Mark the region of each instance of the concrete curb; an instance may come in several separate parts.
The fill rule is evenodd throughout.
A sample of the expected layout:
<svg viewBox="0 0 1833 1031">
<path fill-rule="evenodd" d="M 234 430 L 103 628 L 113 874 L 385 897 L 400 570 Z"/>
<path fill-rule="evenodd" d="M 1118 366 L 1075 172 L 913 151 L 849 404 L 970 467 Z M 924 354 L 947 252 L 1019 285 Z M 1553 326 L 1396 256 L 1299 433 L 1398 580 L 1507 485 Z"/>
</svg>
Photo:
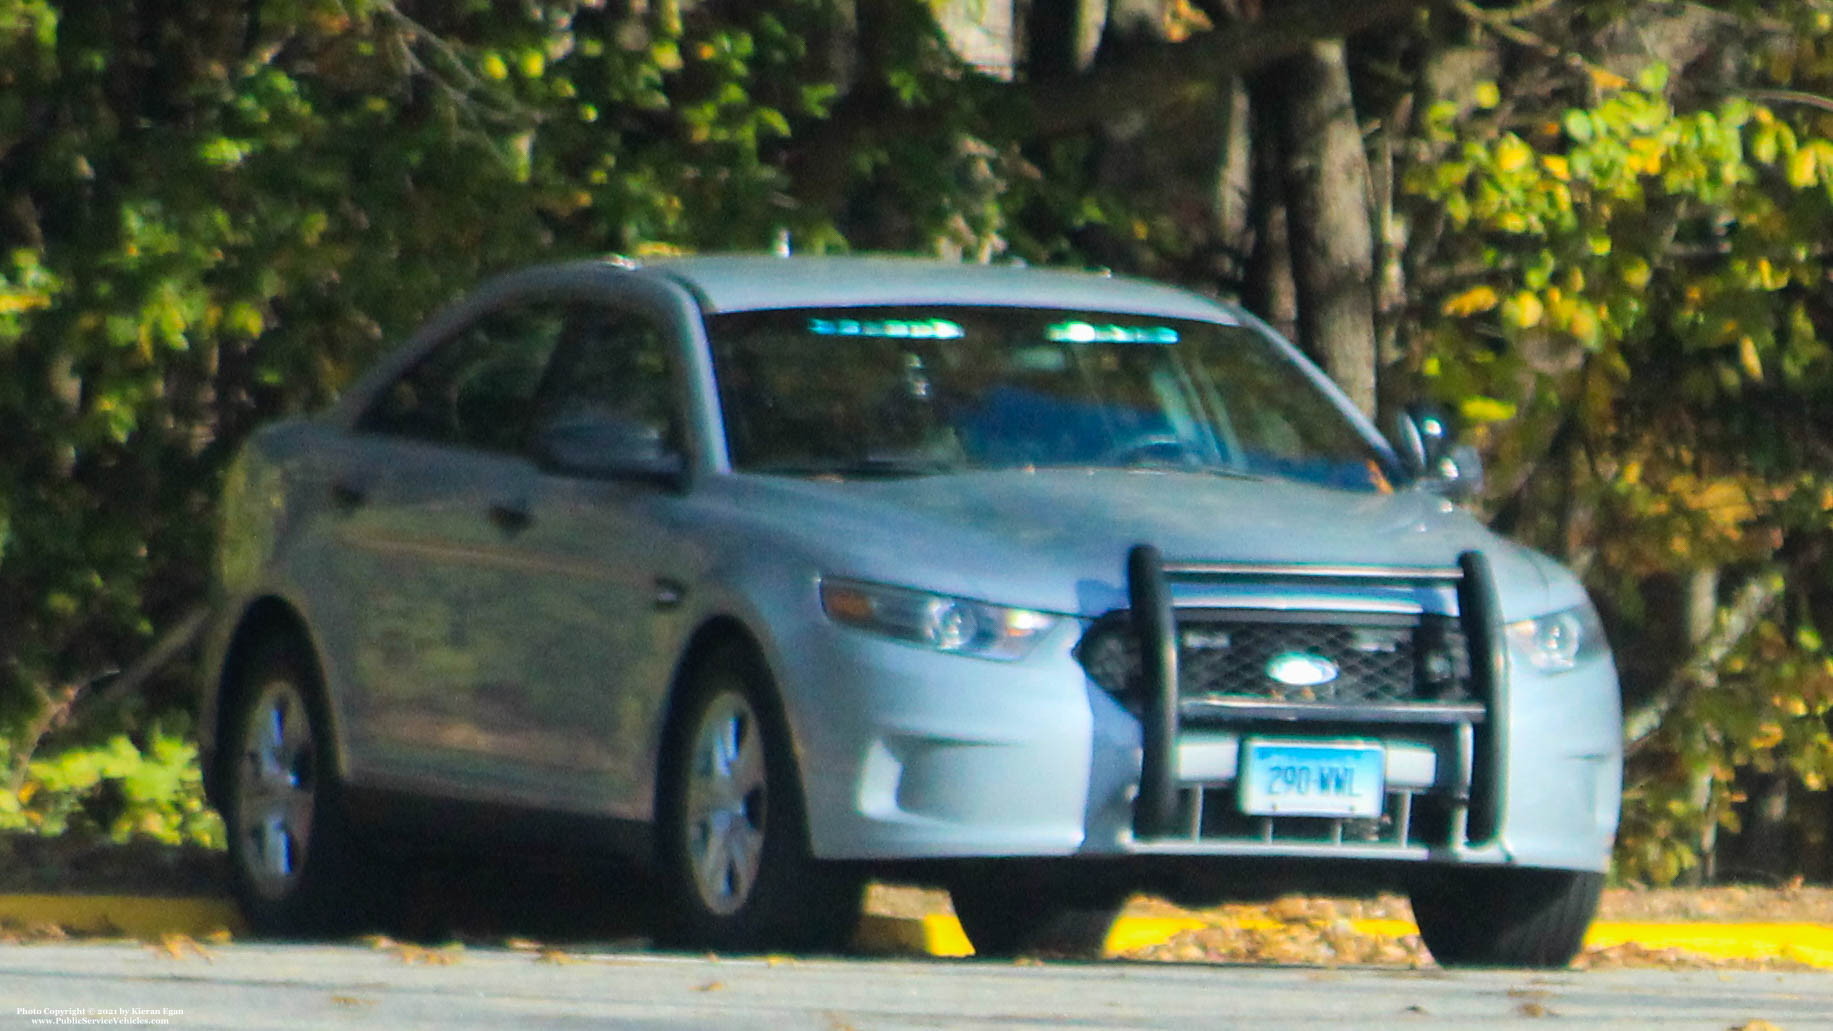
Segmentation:
<svg viewBox="0 0 1833 1031">
<path fill-rule="evenodd" d="M 72 934 L 156 940 L 169 934 L 196 938 L 244 933 L 247 928 L 232 900 L 214 896 L 160 897 L 122 895 L 21 895 L 0 895 L 0 929 L 29 934 L 53 927 Z M 1726 959 L 1787 959 L 1820 969 L 1833 969 L 1833 927 L 1806 923 L 1702 923 L 1600 922 L 1592 926 L 1585 943 L 1599 948 L 1630 944 L 1653 950 L 1676 949 Z M 914 917 L 867 913 L 862 919 L 854 943 L 869 952 L 958 958 L 974 953 L 956 918 L 947 913 L 933 912 Z M 1195 914 L 1168 916 L 1124 916 L 1113 925 L 1105 951 L 1116 954 L 1169 941 L 1180 933 L 1214 925 Z M 1417 933 L 1415 926 L 1404 920 L 1363 919 L 1349 921 L 1353 930 L 1366 935 L 1397 937 Z M 1233 922 L 1232 927 L 1267 930 L 1281 925 L 1269 918 Z"/>
</svg>

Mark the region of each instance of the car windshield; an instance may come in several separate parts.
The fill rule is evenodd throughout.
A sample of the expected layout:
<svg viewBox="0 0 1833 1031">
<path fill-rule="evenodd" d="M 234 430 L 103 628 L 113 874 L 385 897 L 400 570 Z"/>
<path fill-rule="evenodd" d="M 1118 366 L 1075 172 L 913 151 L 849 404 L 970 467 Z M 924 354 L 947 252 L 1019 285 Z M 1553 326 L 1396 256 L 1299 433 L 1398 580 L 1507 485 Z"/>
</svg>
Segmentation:
<svg viewBox="0 0 1833 1031">
<path fill-rule="evenodd" d="M 1148 316 L 1010 308 L 933 306 L 920 308 L 793 309 L 725 314 L 708 324 L 733 467 L 745 471 L 811 476 L 898 476 L 994 468 L 1087 467 L 1163 467 L 1230 475 L 1275 476 L 1352 490 L 1386 491 L 1390 483 L 1385 457 L 1274 342 L 1251 328 Z"/>
</svg>

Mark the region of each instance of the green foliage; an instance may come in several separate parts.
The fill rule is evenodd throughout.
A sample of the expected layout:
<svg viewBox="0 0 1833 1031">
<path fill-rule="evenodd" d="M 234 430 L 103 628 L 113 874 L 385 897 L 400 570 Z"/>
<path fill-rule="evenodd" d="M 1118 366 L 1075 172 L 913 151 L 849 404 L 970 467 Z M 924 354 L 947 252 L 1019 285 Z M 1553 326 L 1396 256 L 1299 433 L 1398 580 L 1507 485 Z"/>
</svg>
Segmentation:
<svg viewBox="0 0 1833 1031">
<path fill-rule="evenodd" d="M 156 723 L 147 734 L 144 748 L 125 735 L 115 735 L 100 745 L 68 748 L 46 758 L 31 760 L 19 791 L 0 791 L 0 829 L 48 835 L 76 834 L 88 837 L 105 837 L 118 843 L 141 837 L 167 844 L 192 844 L 221 848 L 224 832 L 220 818 L 204 803 L 196 746 L 184 734 L 172 733 Z"/>
<path fill-rule="evenodd" d="M 1833 529 L 1833 485 L 1821 443 L 1828 427 L 1816 411 L 1833 386 L 1825 242 L 1833 228 L 1833 140 L 1745 98 L 1721 99 L 1684 111 L 1666 97 L 1667 69 L 1653 67 L 1597 101 L 1518 128 L 1482 115 L 1463 125 L 1449 103 L 1427 113 L 1427 135 L 1446 156 L 1412 168 L 1405 187 L 1448 225 L 1443 260 L 1472 272 L 1440 285 L 1422 322 L 1422 374 L 1445 398 L 1517 418 L 1490 438 L 1516 531 L 1584 566 L 1626 636 L 1662 634 L 1672 618 L 1649 612 L 1645 585 L 1701 567 L 1743 567 L 1816 551 Z M 1833 669 L 1823 652 L 1814 591 L 1803 589 L 1779 617 L 1761 622 L 1707 684 L 1691 691 L 1632 766 L 1618 872 L 1633 878 L 1667 881 L 1690 868 L 1703 823 L 1734 823 L 1737 771 L 1784 769 L 1810 789 L 1824 788 L 1833 747 L 1826 724 Z M 1820 575 L 1815 563 L 1798 559 L 1790 578 Z"/>
</svg>

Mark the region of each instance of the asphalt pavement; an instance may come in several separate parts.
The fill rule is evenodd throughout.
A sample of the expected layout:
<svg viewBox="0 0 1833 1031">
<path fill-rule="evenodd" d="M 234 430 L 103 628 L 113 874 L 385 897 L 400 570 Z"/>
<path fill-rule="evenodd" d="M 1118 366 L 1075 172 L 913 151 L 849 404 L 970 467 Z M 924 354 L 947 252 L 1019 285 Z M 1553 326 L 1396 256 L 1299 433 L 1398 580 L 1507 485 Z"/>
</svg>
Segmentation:
<svg viewBox="0 0 1833 1031">
<path fill-rule="evenodd" d="M 347 945 L 62 943 L 0 946 L 0 1028 L 47 1026 L 128 1026 L 249 1031 L 300 1027 L 418 1029 L 514 1028 L 749 1029 L 836 1031 L 924 1029 L 1445 1028 L 1544 1028 L 1551 1024 L 1611 1029 L 1833 1028 L 1833 979 L 1819 973 L 1629 970 L 1555 973 L 1229 966 L 1123 962 L 1067 963 L 703 957 L 617 951 Z"/>
</svg>

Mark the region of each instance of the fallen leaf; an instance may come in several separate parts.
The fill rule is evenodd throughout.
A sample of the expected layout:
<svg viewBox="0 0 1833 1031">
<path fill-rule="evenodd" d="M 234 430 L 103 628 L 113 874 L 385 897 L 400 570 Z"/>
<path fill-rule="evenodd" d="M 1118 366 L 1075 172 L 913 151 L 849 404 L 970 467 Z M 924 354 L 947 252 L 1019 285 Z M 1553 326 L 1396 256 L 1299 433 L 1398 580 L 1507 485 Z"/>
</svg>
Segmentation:
<svg viewBox="0 0 1833 1031">
<path fill-rule="evenodd" d="M 725 986 L 723 982 L 718 980 L 712 980 L 696 986 L 693 990 L 697 992 L 710 992 L 722 990 Z"/>
<path fill-rule="evenodd" d="M 331 1002 L 336 1005 L 347 1007 L 358 1007 L 374 1005 L 374 1000 L 344 995 L 331 995 Z"/>
<path fill-rule="evenodd" d="M 148 944 L 155 954 L 174 959 L 182 959 L 189 955 L 194 955 L 208 962 L 214 962 L 211 953 L 199 943 L 187 935 L 172 933 L 161 934 L 157 941 Z"/>
<path fill-rule="evenodd" d="M 1537 1018 L 1557 1015 L 1552 1010 L 1538 1002 L 1529 1001 L 1520 1004 L 1515 1011 L 1518 1016 L 1530 1018 Z"/>
</svg>

